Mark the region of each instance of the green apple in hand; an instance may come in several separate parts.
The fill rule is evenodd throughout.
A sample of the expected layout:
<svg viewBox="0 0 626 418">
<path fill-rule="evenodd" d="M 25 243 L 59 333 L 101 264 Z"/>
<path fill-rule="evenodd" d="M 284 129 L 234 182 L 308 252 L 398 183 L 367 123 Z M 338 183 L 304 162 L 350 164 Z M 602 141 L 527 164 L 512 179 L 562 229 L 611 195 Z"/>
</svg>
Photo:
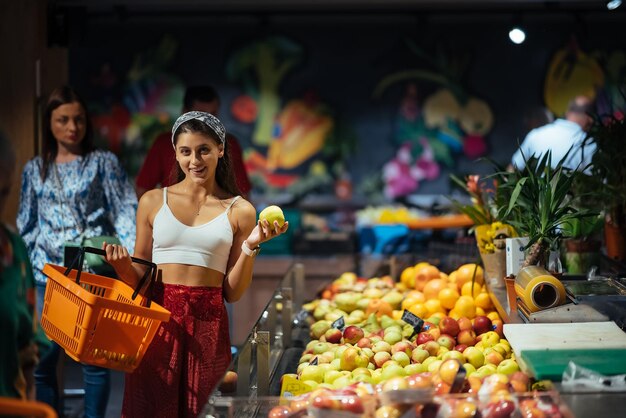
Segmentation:
<svg viewBox="0 0 626 418">
<path fill-rule="evenodd" d="M 285 218 L 283 212 L 281 208 L 275 205 L 271 205 L 262 210 L 259 216 L 259 220 L 268 220 L 270 227 L 270 229 L 274 230 L 274 221 L 277 221 L 280 228 L 285 224 Z"/>
</svg>

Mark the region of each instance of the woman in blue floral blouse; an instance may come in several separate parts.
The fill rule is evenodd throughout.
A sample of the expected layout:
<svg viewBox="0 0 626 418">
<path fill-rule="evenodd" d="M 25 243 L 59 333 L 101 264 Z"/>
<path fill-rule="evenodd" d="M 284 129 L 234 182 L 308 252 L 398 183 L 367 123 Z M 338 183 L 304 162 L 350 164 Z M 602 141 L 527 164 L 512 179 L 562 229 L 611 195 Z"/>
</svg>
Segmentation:
<svg viewBox="0 0 626 418">
<path fill-rule="evenodd" d="M 91 125 L 84 102 L 70 87 L 60 87 L 51 94 L 45 111 L 42 154 L 29 161 L 23 170 L 20 202 L 17 223 L 18 228 L 26 244 L 35 275 L 38 306 L 41 314 L 47 277 L 41 271 L 46 262 L 62 266 L 64 243 L 69 241 L 80 243 L 81 239 L 101 235 L 116 235 L 124 245 L 133 249 L 136 229 L 135 221 L 137 201 L 135 192 L 117 158 L 112 152 L 94 149 Z M 37 399 L 52 405 L 61 416 L 63 412 L 62 398 L 57 383 L 56 367 L 61 347 L 53 343 L 52 349 L 43 354 L 35 373 Z M 110 372 L 106 369 L 83 364 L 85 392 L 85 417 L 104 417 L 110 389 Z"/>
</svg>

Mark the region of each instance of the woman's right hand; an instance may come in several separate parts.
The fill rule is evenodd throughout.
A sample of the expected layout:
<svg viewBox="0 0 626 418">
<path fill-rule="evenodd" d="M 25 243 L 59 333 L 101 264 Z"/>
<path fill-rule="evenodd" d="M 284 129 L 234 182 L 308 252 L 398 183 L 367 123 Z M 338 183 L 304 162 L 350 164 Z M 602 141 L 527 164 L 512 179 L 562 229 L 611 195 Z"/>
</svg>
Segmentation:
<svg viewBox="0 0 626 418">
<path fill-rule="evenodd" d="M 281 228 L 277 221 L 274 221 L 274 227 L 272 228 L 267 220 L 258 220 L 256 225 L 246 240 L 247 244 L 252 247 L 255 247 L 261 244 L 286 232 L 289 226 L 288 220 L 287 222 L 286 220 Z"/>
<path fill-rule="evenodd" d="M 132 266 L 132 260 L 130 255 L 125 247 L 121 245 L 113 244 L 109 244 L 104 241 L 102 248 L 106 254 L 105 258 L 108 263 L 114 268 L 117 274 L 120 278 L 124 276 L 129 270 Z"/>
</svg>

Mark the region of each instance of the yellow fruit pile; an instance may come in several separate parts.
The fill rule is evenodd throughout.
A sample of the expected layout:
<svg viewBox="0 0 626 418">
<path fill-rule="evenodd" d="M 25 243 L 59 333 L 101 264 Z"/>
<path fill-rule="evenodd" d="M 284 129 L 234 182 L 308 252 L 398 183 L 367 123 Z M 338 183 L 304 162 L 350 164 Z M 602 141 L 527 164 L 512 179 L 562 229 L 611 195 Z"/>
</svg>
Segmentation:
<svg viewBox="0 0 626 418">
<path fill-rule="evenodd" d="M 479 315 L 489 316 L 491 320 L 500 319 L 494 307 L 484 284 L 483 270 L 481 266 L 472 263 L 463 265 L 448 275 L 440 271 L 437 267 L 425 262 L 421 262 L 406 268 L 401 272 L 399 287 L 405 289 L 406 295 L 401 307 L 423 318 L 449 316 L 455 319 L 462 317 L 472 319 Z M 394 318 L 398 318 L 401 312 L 394 312 Z"/>
</svg>

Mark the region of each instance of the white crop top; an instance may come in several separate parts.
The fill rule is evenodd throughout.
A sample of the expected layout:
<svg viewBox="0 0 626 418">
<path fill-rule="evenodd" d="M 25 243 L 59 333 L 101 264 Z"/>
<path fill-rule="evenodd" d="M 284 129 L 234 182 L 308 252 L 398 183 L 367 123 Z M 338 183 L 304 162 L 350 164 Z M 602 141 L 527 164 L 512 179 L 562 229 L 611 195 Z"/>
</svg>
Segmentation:
<svg viewBox="0 0 626 418">
<path fill-rule="evenodd" d="M 205 267 L 218 271 L 225 275 L 233 239 L 233 231 L 228 217 L 231 207 L 240 197 L 236 196 L 228 206 L 225 211 L 207 223 L 196 226 L 185 225 L 176 218 L 167 204 L 167 186 L 163 190 L 163 204 L 155 217 L 153 224 L 153 239 L 152 260 L 156 265 L 169 263 L 184 264 Z"/>
</svg>

